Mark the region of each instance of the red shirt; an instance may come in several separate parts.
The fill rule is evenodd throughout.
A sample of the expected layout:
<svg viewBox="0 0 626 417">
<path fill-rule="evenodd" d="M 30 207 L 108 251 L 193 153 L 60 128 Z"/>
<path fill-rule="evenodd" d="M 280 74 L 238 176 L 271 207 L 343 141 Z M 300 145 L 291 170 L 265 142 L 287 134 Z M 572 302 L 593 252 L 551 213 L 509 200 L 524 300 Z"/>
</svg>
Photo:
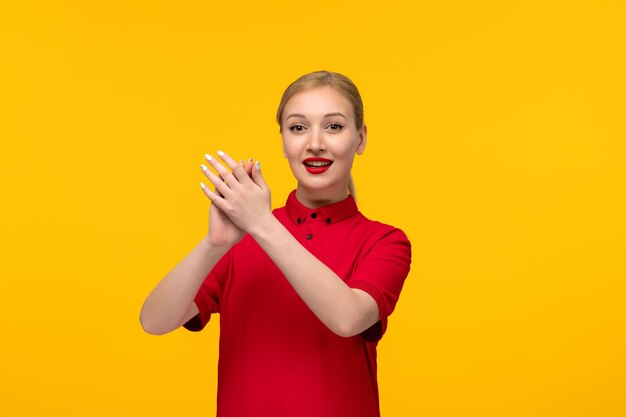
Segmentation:
<svg viewBox="0 0 626 417">
<path fill-rule="evenodd" d="M 217 417 L 274 417 L 278 416 L 317 417 L 379 417 L 376 353 L 376 346 L 387 327 L 387 319 L 394 309 L 411 264 L 411 247 L 406 235 L 399 229 L 366 218 L 360 213 L 352 195 L 342 201 L 315 209 L 308 208 L 299 202 L 292 191 L 285 206 L 274 210 L 273 214 L 304 247 L 342 278 L 348 286 L 366 291 L 378 304 L 381 320 L 359 335 L 345 338 L 334 334 L 311 311 L 297 294 L 282 273 L 252 237 L 247 235 L 224 255 L 208 275 L 194 300 L 200 313 L 183 326 L 189 330 L 200 331 L 206 325 L 212 313 L 220 313 L 220 330 L 217 409 Z"/>
</svg>

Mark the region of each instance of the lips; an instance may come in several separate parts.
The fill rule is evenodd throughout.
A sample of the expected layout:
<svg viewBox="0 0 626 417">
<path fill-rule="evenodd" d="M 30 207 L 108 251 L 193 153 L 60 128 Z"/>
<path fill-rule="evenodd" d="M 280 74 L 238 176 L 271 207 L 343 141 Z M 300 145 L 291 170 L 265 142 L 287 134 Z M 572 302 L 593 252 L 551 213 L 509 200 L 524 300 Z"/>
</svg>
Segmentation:
<svg viewBox="0 0 626 417">
<path fill-rule="evenodd" d="M 324 172 L 329 168 L 333 161 L 325 158 L 314 157 L 312 158 L 307 158 L 302 162 L 308 172 L 314 174 L 320 174 Z"/>
</svg>

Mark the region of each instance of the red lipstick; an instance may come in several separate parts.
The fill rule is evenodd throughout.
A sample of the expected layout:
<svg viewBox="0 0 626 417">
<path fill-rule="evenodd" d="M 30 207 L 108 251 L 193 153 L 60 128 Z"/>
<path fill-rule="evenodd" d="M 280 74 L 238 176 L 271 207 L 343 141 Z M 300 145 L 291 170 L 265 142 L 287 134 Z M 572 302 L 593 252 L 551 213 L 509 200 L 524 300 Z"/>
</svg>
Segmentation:
<svg viewBox="0 0 626 417">
<path fill-rule="evenodd" d="M 309 173 L 314 174 L 320 174 L 328 170 L 333 161 L 325 158 L 315 157 L 306 158 L 303 162 L 305 168 Z"/>
</svg>

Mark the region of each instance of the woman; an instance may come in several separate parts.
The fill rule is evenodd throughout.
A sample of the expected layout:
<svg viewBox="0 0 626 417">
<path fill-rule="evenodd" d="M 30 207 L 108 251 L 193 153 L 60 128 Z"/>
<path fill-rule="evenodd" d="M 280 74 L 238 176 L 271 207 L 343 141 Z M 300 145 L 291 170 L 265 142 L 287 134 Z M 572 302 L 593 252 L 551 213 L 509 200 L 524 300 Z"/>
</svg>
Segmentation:
<svg viewBox="0 0 626 417">
<path fill-rule="evenodd" d="M 342 74 L 320 71 L 301 76 L 284 92 L 277 114 L 285 156 L 297 181 L 297 188 L 289 194 L 284 207 L 271 211 L 270 190 L 263 177 L 259 162 L 237 162 L 226 153 L 218 151 L 219 160 L 207 154 L 206 159 L 216 173 L 202 164 L 203 172 L 214 187 L 214 191 L 201 183 L 202 189 L 210 201 L 209 233 L 192 252 L 165 276 L 144 302 L 140 317 L 143 328 L 150 334 L 164 334 L 182 326 L 194 332 L 203 329 L 212 313 L 220 313 L 220 338 L 217 415 L 221 417 L 270 416 L 361 416 L 379 416 L 376 370 L 376 345 L 386 330 L 387 318 L 393 311 L 411 263 L 411 245 L 402 230 L 365 218 L 357 209 L 350 172 L 355 155 L 363 153 L 368 138 L 360 95 L 353 83 Z"/>
</svg>

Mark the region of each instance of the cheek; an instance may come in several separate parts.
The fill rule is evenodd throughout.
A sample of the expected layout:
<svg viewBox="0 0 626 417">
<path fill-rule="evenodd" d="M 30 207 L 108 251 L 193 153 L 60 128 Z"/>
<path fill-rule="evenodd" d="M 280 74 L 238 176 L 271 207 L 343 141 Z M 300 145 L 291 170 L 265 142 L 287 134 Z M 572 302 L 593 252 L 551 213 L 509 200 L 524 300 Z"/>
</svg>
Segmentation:
<svg viewBox="0 0 626 417">
<path fill-rule="evenodd" d="M 283 155 L 283 156 L 287 158 L 288 158 L 293 155 L 293 146 L 287 139 L 286 141 L 283 135 L 282 145 Z"/>
<path fill-rule="evenodd" d="M 354 158 L 356 151 L 358 142 L 356 137 L 352 135 L 344 138 L 334 146 L 333 151 L 334 155 L 343 159 L 349 159 Z"/>
<path fill-rule="evenodd" d="M 300 138 L 287 138 L 287 140 L 283 141 L 283 150 L 284 156 L 290 160 L 295 160 L 299 161 L 305 151 L 306 143 Z"/>
<path fill-rule="evenodd" d="M 289 164 L 292 168 L 300 164 L 300 155 L 301 153 L 297 147 L 293 146 L 293 144 L 289 145 L 288 143 L 287 145 L 283 145 L 283 155 L 287 160 Z"/>
<path fill-rule="evenodd" d="M 293 148 L 287 147 L 285 148 L 284 149 L 284 156 L 288 159 L 290 160 L 298 158 L 298 152 L 296 152 Z"/>
</svg>

